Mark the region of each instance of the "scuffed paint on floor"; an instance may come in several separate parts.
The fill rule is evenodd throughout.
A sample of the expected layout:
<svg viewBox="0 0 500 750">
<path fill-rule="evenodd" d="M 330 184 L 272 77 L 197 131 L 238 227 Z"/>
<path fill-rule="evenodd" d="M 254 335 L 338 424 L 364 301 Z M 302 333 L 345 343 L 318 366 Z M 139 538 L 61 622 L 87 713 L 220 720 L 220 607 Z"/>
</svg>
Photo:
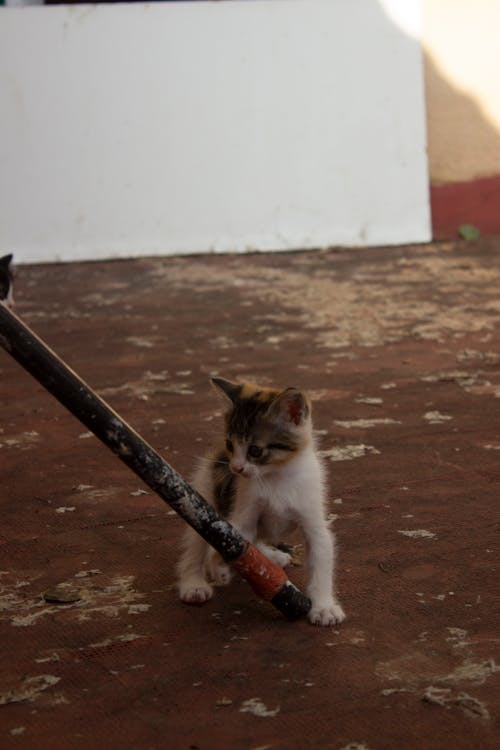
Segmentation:
<svg viewBox="0 0 500 750">
<path fill-rule="evenodd" d="M 28 750 L 130 747 L 175 750 L 287 750 L 294 747 L 340 750 L 497 748 L 500 710 L 497 513 L 499 488 L 500 328 L 500 244 L 498 240 L 416 247 L 235 256 L 183 257 L 19 268 L 15 284 L 19 315 L 186 477 L 222 430 L 221 406 L 208 381 L 211 374 L 306 388 L 311 395 L 318 448 L 328 470 L 328 515 L 339 541 L 338 590 L 348 617 L 340 628 L 314 629 L 305 622 L 287 623 L 267 604 L 256 600 L 247 585 L 237 579 L 201 609 L 180 605 L 173 581 L 184 523 L 5 355 L 0 357 L 2 412 L 0 423 L 0 747 Z M 302 540 L 296 537 L 289 577 L 301 587 L 305 581 Z"/>
</svg>

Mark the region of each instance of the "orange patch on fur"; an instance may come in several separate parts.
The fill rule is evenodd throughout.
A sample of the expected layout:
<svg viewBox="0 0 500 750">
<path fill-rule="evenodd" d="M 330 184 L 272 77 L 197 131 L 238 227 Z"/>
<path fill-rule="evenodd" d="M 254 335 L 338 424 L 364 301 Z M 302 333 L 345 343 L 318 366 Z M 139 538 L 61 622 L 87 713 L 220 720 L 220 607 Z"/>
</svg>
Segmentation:
<svg viewBox="0 0 500 750">
<path fill-rule="evenodd" d="M 280 392 L 270 387 L 261 387 L 253 383 L 247 382 L 243 382 L 240 397 L 241 399 L 255 398 L 264 403 L 272 398 L 276 397 Z"/>
</svg>

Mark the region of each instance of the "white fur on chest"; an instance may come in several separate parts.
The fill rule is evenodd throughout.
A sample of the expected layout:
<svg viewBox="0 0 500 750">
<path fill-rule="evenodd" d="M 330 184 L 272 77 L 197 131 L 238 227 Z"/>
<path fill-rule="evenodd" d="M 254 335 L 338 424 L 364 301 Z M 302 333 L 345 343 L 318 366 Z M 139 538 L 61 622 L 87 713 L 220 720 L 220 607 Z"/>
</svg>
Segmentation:
<svg viewBox="0 0 500 750">
<path fill-rule="evenodd" d="M 238 478 L 237 497 L 240 502 L 256 504 L 259 508 L 261 516 L 274 516 L 278 519 L 282 519 L 298 521 L 312 504 L 322 506 L 323 502 L 323 473 L 321 465 L 315 453 L 311 450 L 296 458 L 283 466 L 270 472 L 248 478 Z"/>
</svg>

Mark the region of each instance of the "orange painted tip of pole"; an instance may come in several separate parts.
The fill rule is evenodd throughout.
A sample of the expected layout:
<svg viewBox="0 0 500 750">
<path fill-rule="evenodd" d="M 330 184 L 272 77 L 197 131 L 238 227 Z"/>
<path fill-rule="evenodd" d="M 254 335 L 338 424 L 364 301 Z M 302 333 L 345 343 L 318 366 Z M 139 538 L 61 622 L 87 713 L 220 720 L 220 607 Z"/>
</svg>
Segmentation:
<svg viewBox="0 0 500 750">
<path fill-rule="evenodd" d="M 266 601 L 271 601 L 275 596 L 287 582 L 287 577 L 282 567 L 272 562 L 252 544 L 248 544 L 248 546 L 241 556 L 232 562 L 233 567 L 247 580 L 256 594 Z"/>
<path fill-rule="evenodd" d="M 273 563 L 253 545 L 248 543 L 247 547 L 239 557 L 231 562 L 242 577 L 246 579 L 256 594 L 263 599 L 272 603 L 288 620 L 293 621 L 307 615 L 311 607 L 311 600 L 290 582 L 281 566 Z"/>
</svg>

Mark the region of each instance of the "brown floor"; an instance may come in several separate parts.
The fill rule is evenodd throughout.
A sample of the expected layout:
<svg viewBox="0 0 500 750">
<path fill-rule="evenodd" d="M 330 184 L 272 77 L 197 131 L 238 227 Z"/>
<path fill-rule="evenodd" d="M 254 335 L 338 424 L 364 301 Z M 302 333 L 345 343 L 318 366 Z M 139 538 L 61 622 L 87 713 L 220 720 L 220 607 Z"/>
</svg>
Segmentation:
<svg viewBox="0 0 500 750">
<path fill-rule="evenodd" d="M 90 747 L 189 750 L 387 749 L 492 748 L 500 744 L 498 505 L 500 468 L 500 240 L 482 240 L 478 243 L 267 255 L 189 257 L 18 268 L 16 289 L 17 313 L 184 475 L 220 432 L 220 402 L 207 381 L 210 373 L 307 388 L 315 401 L 315 423 L 330 472 L 330 509 L 339 544 L 338 590 L 349 619 L 338 629 L 313 628 L 306 621 L 290 624 L 239 580 L 201 609 L 180 604 L 172 585 L 183 522 L 0 349 L 1 418 L 0 423 L 0 747 L 45 750 Z M 295 566 L 289 576 L 302 587 L 304 570 Z"/>
</svg>

